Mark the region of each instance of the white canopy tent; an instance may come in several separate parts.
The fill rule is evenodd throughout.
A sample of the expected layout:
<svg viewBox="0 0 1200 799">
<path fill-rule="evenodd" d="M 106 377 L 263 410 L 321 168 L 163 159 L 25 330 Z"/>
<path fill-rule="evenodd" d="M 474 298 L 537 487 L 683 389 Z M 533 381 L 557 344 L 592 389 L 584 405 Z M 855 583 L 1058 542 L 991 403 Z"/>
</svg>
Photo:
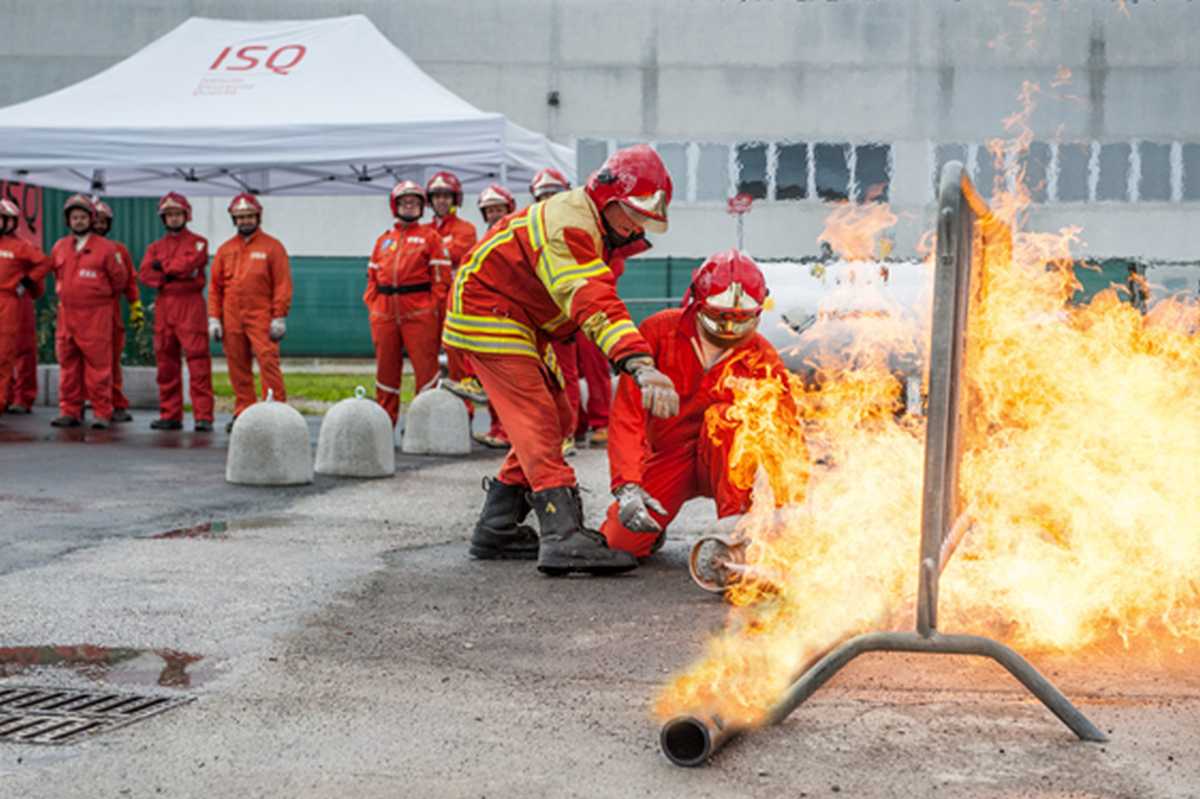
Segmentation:
<svg viewBox="0 0 1200 799">
<path fill-rule="evenodd" d="M 123 61 L 97 75 L 60 91 L 0 110 L 0 176 L 42 185 L 119 196 L 149 196 L 176 190 L 193 195 L 227 195 L 245 190 L 277 195 L 330 195 L 388 191 L 402 177 L 423 181 L 437 169 L 452 169 L 472 192 L 493 181 L 527 183 L 537 169 L 555 167 L 574 179 L 573 151 L 512 123 L 500 114 L 480 111 L 436 82 L 390 42 L 364 15 L 326 19 L 252 22 L 193 18 Z"/>
</svg>

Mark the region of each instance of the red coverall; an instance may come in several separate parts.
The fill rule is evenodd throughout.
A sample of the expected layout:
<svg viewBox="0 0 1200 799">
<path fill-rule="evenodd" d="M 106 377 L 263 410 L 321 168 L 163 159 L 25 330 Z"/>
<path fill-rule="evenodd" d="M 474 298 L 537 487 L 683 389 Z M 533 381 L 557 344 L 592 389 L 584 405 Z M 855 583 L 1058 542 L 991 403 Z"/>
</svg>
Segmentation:
<svg viewBox="0 0 1200 799">
<path fill-rule="evenodd" d="M 56 338 L 56 349 L 60 372 L 59 408 L 63 416 L 82 418 L 85 390 L 97 420 L 110 420 L 112 415 L 113 301 L 128 283 L 128 268 L 121 263 L 117 248 L 103 237 L 90 233 L 78 250 L 76 237 L 70 233 L 55 244 L 51 253 L 59 302 Z"/>
<path fill-rule="evenodd" d="M 393 228 L 381 235 L 375 245 L 368 265 L 367 286 L 363 299 L 369 311 L 372 339 L 376 353 L 376 399 L 396 424 L 399 411 L 404 350 L 412 363 L 417 393 L 435 384 L 438 374 L 438 311 L 434 291 L 439 269 L 449 260 L 442 238 L 431 226 L 397 220 Z"/>
<path fill-rule="evenodd" d="M 128 410 L 130 403 L 123 391 L 123 377 L 121 367 L 121 358 L 126 342 L 126 332 L 121 309 L 120 294 L 124 294 L 127 303 L 131 305 L 139 300 L 136 271 L 129 251 L 123 243 L 109 239 L 115 247 L 121 263 L 128 273 L 128 280 L 113 301 L 113 341 L 112 345 L 113 361 L 113 410 Z"/>
<path fill-rule="evenodd" d="M 460 268 L 450 297 L 443 342 L 449 346 L 469 353 L 477 375 L 504 424 L 512 445 L 497 478 L 504 484 L 528 486 L 534 491 L 576 485 L 575 474 L 562 455 L 562 437 L 571 416 L 567 398 L 545 360 L 549 340 L 563 339 L 581 330 L 613 361 L 651 352 L 619 298 L 606 260 L 611 256 L 602 240 L 600 214 L 583 188 L 563 192 L 502 219 L 481 241 Z"/>
<path fill-rule="evenodd" d="M 16 350 L 16 359 L 10 403 L 30 408 L 36 403 L 38 390 L 37 374 L 38 343 L 37 338 L 35 297 L 27 292 L 19 301 L 19 317 Z M 43 293 L 44 285 L 38 280 L 37 295 Z"/>
<path fill-rule="evenodd" d="M 681 401 L 680 414 L 668 419 L 651 418 L 642 406 L 640 391 L 630 376 L 621 375 L 610 425 L 609 455 L 612 490 L 626 483 L 638 483 L 668 510 L 665 515 L 649 511 L 664 531 L 686 501 L 699 496 L 716 499 L 718 518 L 744 513 L 749 508 L 750 492 L 732 484 L 728 475 L 728 450 L 732 440 L 713 441 L 706 429 L 705 418 L 733 400 L 730 391 L 718 387 L 728 373 L 741 378 L 767 374 L 768 369 L 784 370 L 775 349 L 760 334 L 731 350 L 706 372 L 697 353 L 699 343 L 694 314 L 678 308 L 661 311 L 644 320 L 639 330 L 648 341 L 657 367 L 673 381 Z M 625 550 L 638 557 L 648 557 L 659 535 L 628 531 L 619 521 L 616 501 L 610 507 L 601 529 L 610 548 Z"/>
<path fill-rule="evenodd" d="M 213 421 L 214 403 L 211 373 L 211 359 L 207 330 L 207 309 L 203 294 L 208 253 L 207 240 L 185 228 L 177 232 L 170 232 L 148 246 L 139 270 L 140 282 L 156 290 L 154 342 L 161 419 L 182 421 L 183 399 L 181 357 L 187 360 L 193 416 L 196 421 Z M 151 267 L 156 260 L 162 266 L 161 271 Z"/>
<path fill-rule="evenodd" d="M 579 376 L 586 382 L 588 389 L 588 399 L 586 407 L 579 408 L 574 434 L 578 437 L 585 436 L 590 431 L 608 427 L 613 395 L 611 365 L 595 344 L 585 338 L 578 338 L 577 343 L 577 360 Z M 625 269 L 625 257 L 615 256 L 610 260 L 609 265 L 615 281 L 619 281 Z"/>
<path fill-rule="evenodd" d="M 258 360 L 264 399 L 269 389 L 275 401 L 286 401 L 286 393 L 280 365 L 279 343 L 269 338 L 269 327 L 271 319 L 287 317 L 292 299 L 292 283 L 288 254 L 278 240 L 259 230 L 246 239 L 238 233 L 222 244 L 214 257 L 208 303 L 208 316 L 221 319 L 223 327 L 223 346 L 227 361 L 230 381 L 235 393 L 235 417 L 253 404 L 256 398 L 251 358 Z"/>
<path fill-rule="evenodd" d="M 42 282 L 51 265 L 51 260 L 37 247 L 14 235 L 2 235 L 0 239 L 0 413 L 5 412 L 10 404 L 22 404 L 27 398 L 29 405 L 35 399 L 17 395 L 13 386 L 22 331 L 24 306 L 32 306 L 34 296 L 41 293 Z M 22 290 L 23 296 L 18 296 L 18 289 L 23 278 L 29 278 L 36 283 L 35 291 Z"/>
</svg>

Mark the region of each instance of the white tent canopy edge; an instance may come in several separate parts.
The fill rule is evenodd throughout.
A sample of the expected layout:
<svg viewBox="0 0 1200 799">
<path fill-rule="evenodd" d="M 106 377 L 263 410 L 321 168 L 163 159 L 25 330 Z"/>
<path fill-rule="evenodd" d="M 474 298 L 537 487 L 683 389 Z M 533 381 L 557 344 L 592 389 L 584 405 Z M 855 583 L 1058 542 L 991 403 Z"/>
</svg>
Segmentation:
<svg viewBox="0 0 1200 799">
<path fill-rule="evenodd" d="M 325 19 L 253 22 L 192 18 L 128 58 L 93 77 L 53 93 L 0 110 L 0 176 L 42 185 L 119 196 L 151 196 L 175 190 L 195 195 L 226 195 L 247 190 L 270 195 L 322 195 L 384 193 L 400 178 L 422 181 L 439 169 L 453 170 L 471 192 L 493 181 L 521 185 L 542 167 L 555 167 L 574 179 L 573 151 L 509 121 L 503 115 L 480 111 L 433 80 L 361 15 Z"/>
</svg>

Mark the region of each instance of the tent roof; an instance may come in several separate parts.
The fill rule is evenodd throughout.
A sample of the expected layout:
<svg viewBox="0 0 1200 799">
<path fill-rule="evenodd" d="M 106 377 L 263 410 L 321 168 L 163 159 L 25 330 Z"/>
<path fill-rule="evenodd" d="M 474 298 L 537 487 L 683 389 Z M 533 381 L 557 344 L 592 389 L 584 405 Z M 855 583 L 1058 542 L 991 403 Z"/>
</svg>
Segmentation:
<svg viewBox="0 0 1200 799">
<path fill-rule="evenodd" d="M 195 194 L 225 194 L 250 189 L 266 194 L 341 194 L 389 190 L 397 178 L 422 180 L 437 169 L 452 169 L 471 191 L 505 175 L 510 183 L 528 182 L 534 172 L 549 165 L 574 176 L 572 150 L 514 124 L 500 114 L 480 111 L 436 82 L 385 37 L 364 15 L 325 19 L 253 22 L 192 18 L 110 69 L 57 92 L 0 110 L 0 171 L 5 177 L 74 190 L 102 191 L 109 195 L 152 195 L 175 189 Z"/>
</svg>

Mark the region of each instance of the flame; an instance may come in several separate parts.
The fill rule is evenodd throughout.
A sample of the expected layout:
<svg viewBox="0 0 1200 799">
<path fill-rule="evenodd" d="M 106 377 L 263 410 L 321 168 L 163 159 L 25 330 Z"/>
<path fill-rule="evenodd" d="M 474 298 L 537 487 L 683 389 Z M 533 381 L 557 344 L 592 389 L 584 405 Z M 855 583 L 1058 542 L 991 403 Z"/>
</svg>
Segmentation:
<svg viewBox="0 0 1200 799">
<path fill-rule="evenodd" d="M 842 258 L 852 261 L 874 260 L 879 240 L 883 231 L 895 225 L 898 219 L 886 203 L 869 202 L 863 205 L 846 203 L 838 204 L 828 218 L 818 240 L 827 242 Z"/>
<path fill-rule="evenodd" d="M 1187 651 L 1200 641 L 1200 480 L 1200 305 L 1182 298 L 1165 298 L 1143 316 L 1113 287 L 1083 306 L 1070 304 L 1078 288 L 1072 253 L 1082 231 L 1072 226 L 1054 233 L 1023 230 L 1030 198 L 1019 173 L 997 184 L 986 229 L 1012 231 L 1011 243 L 984 249 L 983 275 L 969 318 L 966 381 L 969 406 L 959 483 L 962 506 L 972 525 L 941 579 L 940 627 L 992 636 L 1029 651 L 1071 652 L 1117 643 L 1158 651 Z M 799 672 L 830 648 L 858 632 L 911 628 L 915 605 L 924 444 L 923 419 L 896 412 L 901 387 L 891 370 L 898 357 L 926 357 L 928 318 L 919 313 L 862 320 L 864 336 L 818 355 L 813 380 L 769 387 L 759 380 L 728 381 L 735 400 L 724 416 L 735 436 L 735 470 L 743 486 L 754 471 L 752 510 L 739 521 L 737 533 L 747 540 L 745 576 L 730 590 L 728 621 L 697 662 L 665 686 L 654 707 L 659 718 L 703 710 L 734 724 L 758 724 Z M 881 220 L 893 215 L 884 206 L 835 208 L 822 235 L 849 255 L 868 257 Z M 1019 155 L 1032 138 L 1027 124 L 1039 89 L 1027 83 L 1021 91 L 1022 110 L 1005 121 L 1012 137 L 993 146 L 994 155 Z M 1005 158 L 1011 172 L 1021 159 Z"/>
</svg>

